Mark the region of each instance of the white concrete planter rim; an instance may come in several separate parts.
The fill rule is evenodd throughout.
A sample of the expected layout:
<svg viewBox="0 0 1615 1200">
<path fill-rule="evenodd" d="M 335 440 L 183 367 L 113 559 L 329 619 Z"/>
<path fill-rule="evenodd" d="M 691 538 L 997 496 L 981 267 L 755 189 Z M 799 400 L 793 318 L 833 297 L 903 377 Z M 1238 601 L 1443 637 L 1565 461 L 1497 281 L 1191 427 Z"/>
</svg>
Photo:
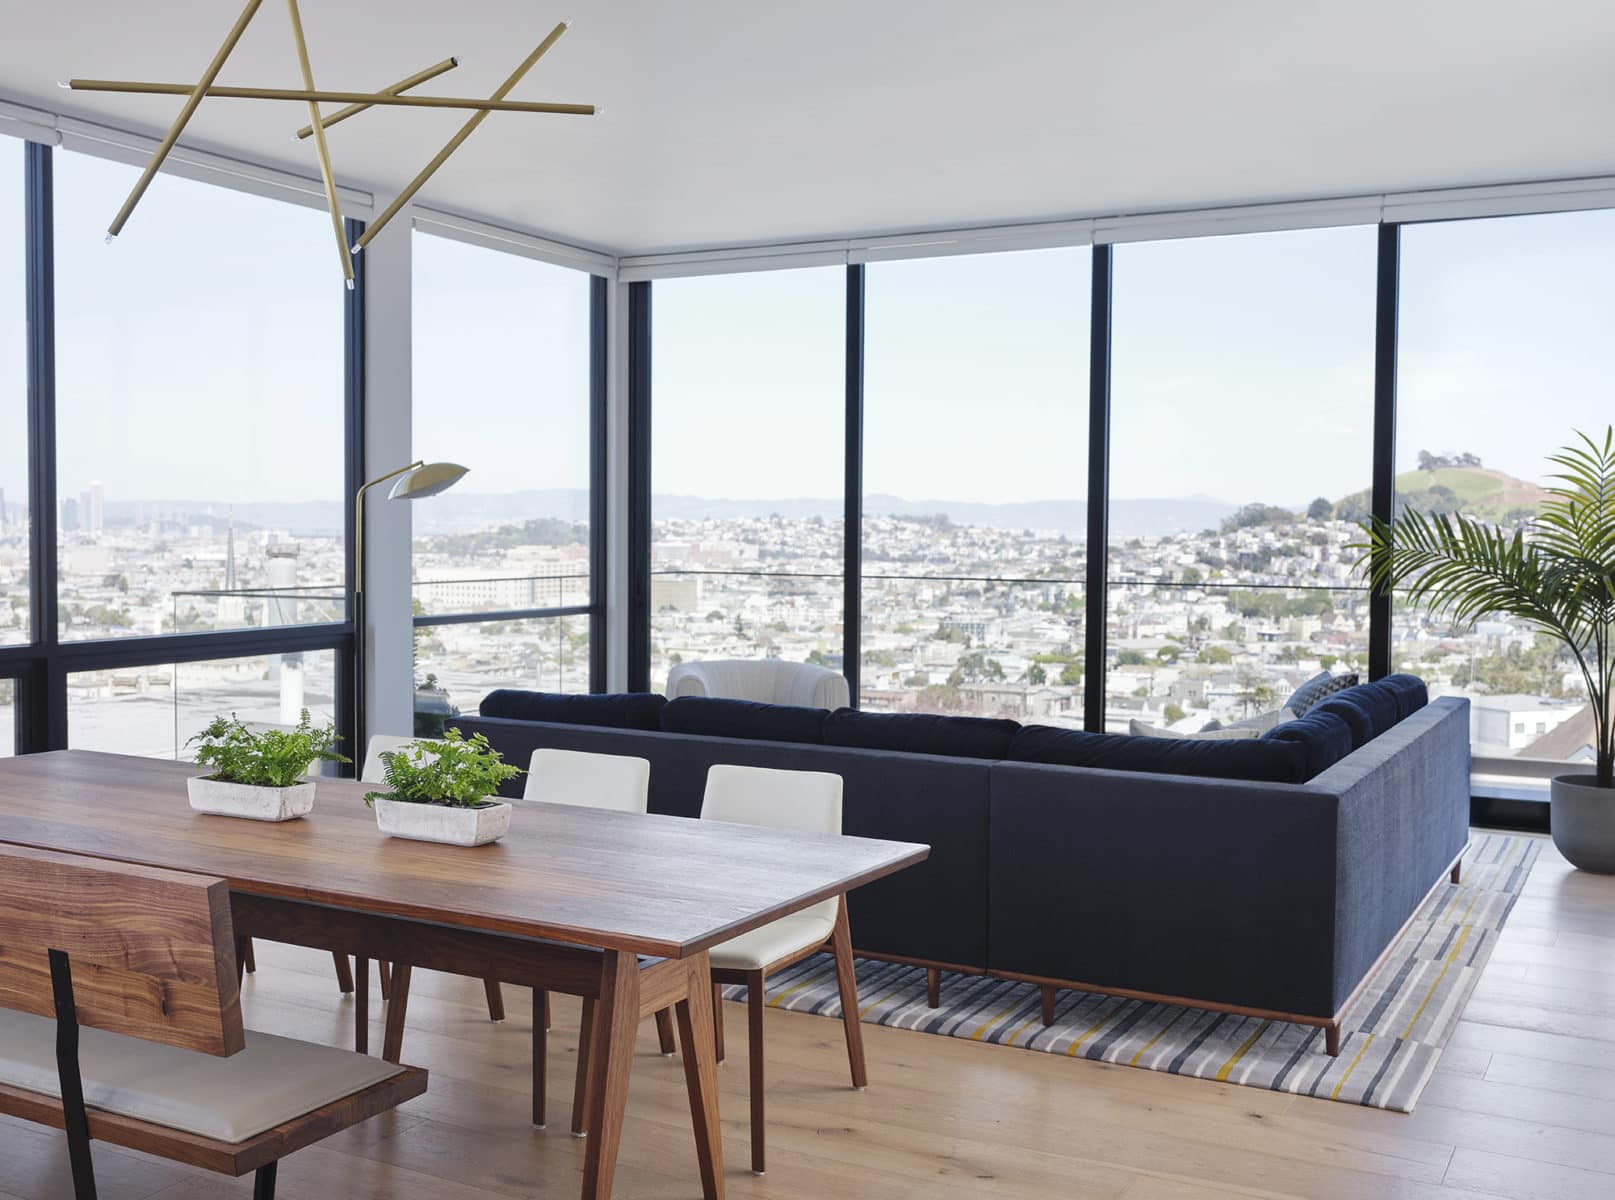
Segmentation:
<svg viewBox="0 0 1615 1200">
<path fill-rule="evenodd" d="M 378 829 L 387 836 L 465 846 L 479 846 L 496 840 L 508 832 L 513 810 L 510 804 L 489 798 L 477 807 L 400 801 L 379 796 L 374 802 Z"/>
<path fill-rule="evenodd" d="M 193 776 L 186 781 L 190 807 L 197 812 L 271 822 L 287 821 L 307 815 L 313 808 L 316 786 L 315 781 L 307 779 L 283 788 L 248 785 L 222 780 L 212 776 Z"/>
</svg>

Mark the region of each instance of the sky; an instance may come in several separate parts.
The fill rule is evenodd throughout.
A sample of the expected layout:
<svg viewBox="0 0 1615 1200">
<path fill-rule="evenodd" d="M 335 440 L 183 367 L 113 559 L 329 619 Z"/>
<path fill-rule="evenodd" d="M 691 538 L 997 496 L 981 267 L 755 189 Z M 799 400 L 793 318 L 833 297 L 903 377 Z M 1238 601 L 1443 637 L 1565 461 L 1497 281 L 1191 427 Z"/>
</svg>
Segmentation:
<svg viewBox="0 0 1615 1200">
<path fill-rule="evenodd" d="M 108 499 L 210 498 L 218 501 L 338 499 L 341 484 L 342 294 L 325 213 L 160 176 L 120 239 L 104 245 L 104 227 L 137 173 L 130 167 L 60 150 L 56 156 L 59 479 L 66 496 L 100 479 Z M 1375 236 L 1371 226 L 1117 245 L 1114 255 L 1111 473 L 1116 498 L 1203 496 L 1293 504 L 1363 489 L 1369 480 Z M 866 271 L 865 488 L 906 497 L 1003 502 L 1085 495 L 1090 250 L 1060 249 L 871 264 Z M 1413 225 L 1403 230 L 1398 465 L 1410 470 L 1419 450 L 1470 452 L 1514 475 L 1541 479 L 1544 456 L 1578 428 L 1601 429 L 1615 417 L 1615 211 Z M 653 488 L 660 493 L 753 499 L 839 496 L 842 476 L 844 271 L 831 267 L 659 281 L 653 287 Z M 420 234 L 415 235 L 414 440 L 418 453 L 470 465 L 467 492 L 587 486 L 587 279 L 583 274 Z M 24 493 L 21 143 L 0 184 L 0 280 L 0 452 L 0 483 L 13 503 Z"/>
</svg>

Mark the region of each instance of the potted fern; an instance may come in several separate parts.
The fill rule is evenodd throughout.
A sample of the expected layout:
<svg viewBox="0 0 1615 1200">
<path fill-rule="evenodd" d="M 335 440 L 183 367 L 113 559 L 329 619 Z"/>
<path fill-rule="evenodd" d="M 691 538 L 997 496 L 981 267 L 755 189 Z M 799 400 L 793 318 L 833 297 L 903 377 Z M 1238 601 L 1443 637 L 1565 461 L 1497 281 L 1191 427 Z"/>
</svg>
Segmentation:
<svg viewBox="0 0 1615 1200">
<path fill-rule="evenodd" d="M 386 791 L 368 792 L 364 801 L 375 808 L 379 830 L 388 836 L 469 846 L 493 842 L 508 832 L 513 808 L 495 797 L 500 784 L 522 772 L 503 761 L 481 733 L 467 740 L 457 728 L 448 728 L 440 740 L 419 740 L 382 755 Z"/>
<path fill-rule="evenodd" d="M 351 761 L 332 749 L 339 739 L 331 723 L 320 729 L 313 728 L 308 710 L 303 709 L 296 728 L 252 730 L 232 714 L 229 720 L 219 716 L 186 744 L 198 746 L 194 760 L 209 772 L 187 780 L 190 807 L 196 811 L 266 821 L 283 821 L 306 815 L 313 807 L 316 783 L 305 775 L 316 760 L 345 763 Z"/>
<path fill-rule="evenodd" d="M 1459 513 L 1433 515 L 1409 509 L 1390 522 L 1367 525 L 1370 575 L 1376 587 L 1404 589 L 1409 599 L 1466 624 L 1494 614 L 1523 620 L 1565 645 L 1581 676 L 1593 722 L 1594 774 L 1567 773 L 1551 780 L 1551 829 L 1556 846 L 1573 865 L 1588 871 L 1615 874 L 1615 718 L 1610 707 L 1615 685 L 1615 426 L 1611 426 L 1601 444 L 1585 434 L 1548 459 L 1558 467 L 1537 516 L 1512 533 Z"/>
</svg>

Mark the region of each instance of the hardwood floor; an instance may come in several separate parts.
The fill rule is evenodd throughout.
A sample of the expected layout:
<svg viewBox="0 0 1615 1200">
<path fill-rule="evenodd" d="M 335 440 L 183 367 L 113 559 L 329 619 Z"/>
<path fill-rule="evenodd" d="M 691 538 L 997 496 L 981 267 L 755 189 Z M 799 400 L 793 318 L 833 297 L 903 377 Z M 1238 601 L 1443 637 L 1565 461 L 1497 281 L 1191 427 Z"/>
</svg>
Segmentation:
<svg viewBox="0 0 1615 1200">
<path fill-rule="evenodd" d="M 727 1189 L 731 1197 L 1064 1200 L 1231 1200 L 1236 1197 L 1577 1200 L 1615 1196 L 1615 880 L 1573 873 L 1548 844 L 1457 1032 L 1414 1114 L 1405 1115 L 865 1025 L 870 1089 L 850 1090 L 840 1023 L 771 1009 L 767 1014 L 769 1173 L 749 1175 L 745 1055 L 719 1069 Z M 288 1158 L 279 1175 L 283 1200 L 488 1200 L 576 1192 L 584 1159 L 569 1129 L 579 1004 L 556 995 L 548 1067 L 548 1129 L 529 1127 L 530 991 L 507 989 L 508 1021 L 490 1024 L 482 982 L 416 972 L 404 1058 L 432 1070 L 429 1092 L 395 1112 Z M 659 1054 L 654 1025 L 640 1028 L 615 1195 L 628 1199 L 696 1198 L 700 1191 L 682 1068 Z M 242 989 L 246 1020 L 251 1028 L 343 1044 L 352 1036 L 354 999 L 334 993 L 329 956 L 259 942 L 258 971 Z M 109 1200 L 183 1200 L 250 1195 L 250 1187 L 97 1144 L 101 1194 Z M 70 1193 L 62 1135 L 0 1118 L 0 1200 L 54 1200 Z M 373 988 L 372 1039 L 380 1038 L 383 1010 Z"/>
</svg>

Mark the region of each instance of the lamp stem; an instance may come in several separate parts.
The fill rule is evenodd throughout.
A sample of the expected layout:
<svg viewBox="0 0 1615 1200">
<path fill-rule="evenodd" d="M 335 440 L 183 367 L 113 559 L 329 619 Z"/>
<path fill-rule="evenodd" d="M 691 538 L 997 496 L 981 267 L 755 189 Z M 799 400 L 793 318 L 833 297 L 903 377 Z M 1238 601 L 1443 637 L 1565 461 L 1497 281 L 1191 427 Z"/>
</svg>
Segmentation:
<svg viewBox="0 0 1615 1200">
<path fill-rule="evenodd" d="M 364 501 L 369 489 L 423 465 L 425 460 L 417 460 L 363 483 L 355 494 L 354 551 L 352 609 L 355 673 L 353 688 L 354 700 L 353 733 L 356 758 L 362 761 L 364 746 L 366 679 L 366 616 L 363 593 L 365 574 L 364 544 L 365 514 Z"/>
</svg>

